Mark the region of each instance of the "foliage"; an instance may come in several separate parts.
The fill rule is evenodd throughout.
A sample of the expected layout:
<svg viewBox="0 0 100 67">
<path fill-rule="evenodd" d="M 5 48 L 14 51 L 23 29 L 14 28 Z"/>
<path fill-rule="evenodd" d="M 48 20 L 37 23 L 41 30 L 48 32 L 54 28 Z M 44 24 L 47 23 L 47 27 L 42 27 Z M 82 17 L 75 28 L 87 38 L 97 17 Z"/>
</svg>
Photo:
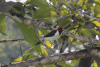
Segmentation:
<svg viewBox="0 0 100 67">
<path fill-rule="evenodd" d="M 4 20 L 6 16 L 4 15 L 0 15 L 0 33 L 5 34 L 5 32 L 4 32 L 6 28 L 6 24 Z"/>
<path fill-rule="evenodd" d="M 93 67 L 98 67 L 97 63 L 94 59 L 93 63 Z"/>
<path fill-rule="evenodd" d="M 24 60 L 25 61 L 27 60 L 39 58 L 39 56 L 44 57 L 44 56 L 48 56 L 49 58 L 49 53 L 47 51 L 41 44 L 37 45 L 34 45 L 39 41 L 38 38 L 35 36 L 38 35 L 41 37 L 41 35 L 45 35 L 49 32 L 47 31 L 52 31 L 50 30 L 46 30 L 42 29 L 39 27 L 37 27 L 38 31 L 38 34 L 35 34 L 34 27 L 32 25 L 28 25 L 23 22 L 23 19 L 26 19 L 25 16 L 26 15 L 32 18 L 32 19 L 42 21 L 47 23 L 53 25 L 56 19 L 56 15 L 58 14 L 56 10 L 58 5 L 58 0 L 50 0 L 50 3 L 49 3 L 45 0 L 28 0 L 24 3 L 17 2 L 12 8 L 8 10 L 10 12 L 11 16 L 10 16 L 14 21 L 16 25 L 17 25 L 21 32 L 24 37 L 25 41 L 26 41 L 30 44 L 32 48 L 26 51 L 24 54 L 23 58 L 19 58 L 14 61 L 14 63 L 17 62 Z M 100 24 L 98 20 L 94 20 L 93 18 L 90 18 L 84 15 L 85 16 L 80 15 L 78 11 L 75 9 L 83 9 L 85 11 L 89 10 L 90 11 L 89 14 L 88 13 L 86 14 L 91 16 L 92 15 L 98 18 L 100 17 L 100 2 L 99 0 L 95 0 L 95 6 L 93 6 L 93 3 L 88 3 L 88 0 L 80 0 L 77 2 L 76 2 L 77 0 L 70 0 L 74 6 L 74 9 L 72 9 L 70 5 L 64 0 L 63 0 L 61 13 L 61 17 L 59 21 L 58 27 L 61 26 L 65 29 L 71 32 L 81 36 L 92 38 L 95 37 L 92 35 L 98 35 L 100 38 Z M 0 33 L 5 34 L 6 34 L 5 32 L 6 28 L 6 24 L 4 20 L 6 16 L 7 15 L 2 13 L 2 16 L 0 13 Z M 71 46 L 73 44 L 78 45 L 76 44 L 80 45 L 85 42 L 78 39 L 74 39 L 68 36 L 64 39 L 67 40 L 69 45 Z M 73 66 L 77 64 L 79 60 L 73 60 L 71 64 L 69 65 L 68 65 L 65 63 L 61 62 L 57 63 L 63 67 L 70 67 L 70 65 Z M 51 48 L 55 44 L 52 44 L 48 41 L 46 41 L 46 45 Z M 44 65 L 47 67 L 57 67 L 53 64 L 49 65 Z M 60 37 L 58 41 L 61 43 L 64 41 Z M 37 53 L 38 56 L 34 55 L 32 57 L 32 55 L 34 52 Z M 14 18 L 14 16 L 17 16 L 17 18 L 20 18 L 20 22 L 18 19 Z M 94 62 L 93 65 L 96 65 Z M 4 55 L 3 53 L 2 55 Z M 29 6 L 30 5 L 32 6 Z"/>
</svg>

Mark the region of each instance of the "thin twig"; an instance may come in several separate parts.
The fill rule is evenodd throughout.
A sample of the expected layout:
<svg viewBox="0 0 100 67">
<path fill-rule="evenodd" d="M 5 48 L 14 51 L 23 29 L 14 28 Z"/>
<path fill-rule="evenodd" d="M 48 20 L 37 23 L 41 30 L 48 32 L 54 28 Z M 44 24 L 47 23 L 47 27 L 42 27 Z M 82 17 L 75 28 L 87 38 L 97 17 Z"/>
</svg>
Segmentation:
<svg viewBox="0 0 100 67">
<path fill-rule="evenodd" d="M 36 30 L 36 26 L 31 22 L 33 26 L 35 34 L 38 40 L 45 46 L 46 46 L 46 48 L 54 52 L 55 52 L 52 48 L 48 47 L 45 43 L 44 45 L 44 41 L 43 43 L 39 38 L 38 33 Z M 33 10 L 31 8 L 32 12 L 33 14 Z M 32 13 L 32 17 L 33 19 L 33 15 Z"/>
<path fill-rule="evenodd" d="M 23 56 L 22 47 L 20 43 L 20 48 L 22 58 Z"/>
<path fill-rule="evenodd" d="M 1 40 L 0 43 L 12 42 L 20 41 L 24 41 L 25 40 L 20 38 L 18 39 L 13 39 L 5 40 Z"/>
</svg>

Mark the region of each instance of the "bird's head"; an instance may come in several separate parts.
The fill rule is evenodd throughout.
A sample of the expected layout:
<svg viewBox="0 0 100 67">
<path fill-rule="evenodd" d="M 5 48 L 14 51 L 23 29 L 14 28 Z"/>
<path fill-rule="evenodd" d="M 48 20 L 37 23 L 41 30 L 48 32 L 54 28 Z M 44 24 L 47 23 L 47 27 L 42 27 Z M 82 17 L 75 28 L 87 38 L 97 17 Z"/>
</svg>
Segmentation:
<svg viewBox="0 0 100 67">
<path fill-rule="evenodd" d="M 59 27 L 56 29 L 60 32 L 64 31 L 63 30 L 63 27 Z"/>
</svg>

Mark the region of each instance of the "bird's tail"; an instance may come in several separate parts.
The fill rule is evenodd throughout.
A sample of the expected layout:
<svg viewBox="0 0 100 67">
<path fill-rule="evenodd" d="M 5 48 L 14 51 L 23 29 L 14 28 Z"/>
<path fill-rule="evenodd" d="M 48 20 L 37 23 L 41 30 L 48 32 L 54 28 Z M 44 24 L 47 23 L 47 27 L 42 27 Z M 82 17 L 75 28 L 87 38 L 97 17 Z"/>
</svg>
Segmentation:
<svg viewBox="0 0 100 67">
<path fill-rule="evenodd" d="M 38 45 L 42 42 L 38 42 L 34 45 Z"/>
</svg>

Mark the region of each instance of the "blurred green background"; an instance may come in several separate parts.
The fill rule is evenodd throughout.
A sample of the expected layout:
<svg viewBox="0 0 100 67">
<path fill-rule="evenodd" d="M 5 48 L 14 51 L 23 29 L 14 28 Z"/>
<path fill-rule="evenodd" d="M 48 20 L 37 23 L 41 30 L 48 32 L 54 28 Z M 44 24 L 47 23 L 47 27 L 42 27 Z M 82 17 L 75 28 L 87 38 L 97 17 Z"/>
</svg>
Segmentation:
<svg viewBox="0 0 100 67">
<path fill-rule="evenodd" d="M 7 64 L 14 61 L 15 59 L 21 56 L 20 46 L 21 44 L 22 52 L 22 53 L 26 52 L 24 51 L 30 48 L 31 46 L 27 43 L 29 42 L 23 41 L 18 41 L 16 42 L 10 42 L 4 43 L 0 43 L 0 63 L 5 64 Z M 13 20 L 8 17 L 7 16 L 5 20 L 7 27 L 6 25 L 6 30 L 5 31 L 6 35 L 2 35 L 0 32 L 0 40 L 4 40 L 13 39 L 24 38 L 16 24 L 15 24 Z"/>
</svg>

